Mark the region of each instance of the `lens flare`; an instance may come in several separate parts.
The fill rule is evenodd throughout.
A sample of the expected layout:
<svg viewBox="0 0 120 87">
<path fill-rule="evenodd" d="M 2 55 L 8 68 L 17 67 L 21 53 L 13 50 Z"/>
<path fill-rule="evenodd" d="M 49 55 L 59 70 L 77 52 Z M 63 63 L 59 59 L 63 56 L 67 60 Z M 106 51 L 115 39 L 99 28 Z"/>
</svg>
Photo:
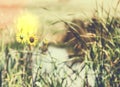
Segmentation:
<svg viewBox="0 0 120 87">
<path fill-rule="evenodd" d="M 37 32 L 39 23 L 38 20 L 37 16 L 32 14 L 33 13 L 25 12 L 22 14 L 17 18 L 16 25 L 18 32 L 22 32 L 29 35 L 30 34 L 36 34 Z"/>
</svg>

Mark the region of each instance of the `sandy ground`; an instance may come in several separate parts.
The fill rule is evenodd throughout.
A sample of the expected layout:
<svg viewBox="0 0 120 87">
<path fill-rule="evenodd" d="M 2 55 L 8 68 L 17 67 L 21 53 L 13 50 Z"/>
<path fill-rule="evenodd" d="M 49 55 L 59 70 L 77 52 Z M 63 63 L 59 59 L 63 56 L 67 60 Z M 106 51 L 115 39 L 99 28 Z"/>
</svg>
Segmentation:
<svg viewBox="0 0 120 87">
<path fill-rule="evenodd" d="M 68 54 L 66 50 L 62 48 L 58 48 L 51 46 L 48 49 L 48 50 L 53 58 L 55 59 L 55 63 L 57 66 L 57 70 L 54 72 L 59 72 L 59 77 L 61 78 L 65 76 L 65 75 L 67 76 L 65 80 L 62 85 L 62 87 L 85 87 L 83 86 L 85 78 L 85 74 L 87 71 L 88 80 L 88 84 L 89 82 L 90 87 L 94 87 L 95 85 L 95 76 L 94 71 L 87 66 L 86 65 L 82 71 L 82 67 L 83 67 L 85 63 L 84 62 L 82 63 L 75 64 L 72 68 L 71 70 L 67 65 L 69 65 L 64 62 L 66 61 L 70 61 L 70 59 L 68 59 Z M 42 54 L 36 57 L 35 55 L 35 57 L 33 56 L 34 61 L 35 59 L 34 63 L 34 67 L 36 67 L 36 68 L 34 68 L 33 72 L 36 73 L 36 69 L 40 64 L 42 67 L 41 74 L 48 73 L 50 74 L 53 73 L 54 69 L 53 64 L 50 62 L 53 62 L 53 60 L 50 56 L 49 53 L 45 53 L 47 54 L 45 55 Z M 79 74 L 79 75 L 72 72 L 72 70 L 74 70 L 78 72 Z M 40 85 L 39 83 L 39 86 L 40 87 L 43 87 L 41 86 Z M 67 86 L 64 85 L 67 83 Z"/>
</svg>

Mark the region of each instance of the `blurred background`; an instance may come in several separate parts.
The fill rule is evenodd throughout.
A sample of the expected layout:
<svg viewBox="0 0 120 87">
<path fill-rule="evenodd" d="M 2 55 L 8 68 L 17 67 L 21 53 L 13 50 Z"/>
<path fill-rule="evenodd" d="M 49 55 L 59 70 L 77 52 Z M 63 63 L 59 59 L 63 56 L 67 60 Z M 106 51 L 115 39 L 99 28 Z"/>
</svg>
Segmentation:
<svg viewBox="0 0 120 87">
<path fill-rule="evenodd" d="M 45 1 L 41 0 L 14 0 L 16 1 L 10 0 L 0 0 L 0 19 L 1 19 L 0 23 L 0 27 L 3 27 L 10 24 L 15 20 L 16 16 L 20 14 L 21 11 L 23 11 L 27 10 L 31 12 L 36 14 L 38 16 L 42 16 L 46 17 L 47 15 L 47 19 L 49 19 L 51 18 L 52 21 L 52 18 L 57 18 L 55 17 L 51 14 L 44 14 L 46 13 L 41 11 L 42 8 L 50 10 L 50 13 L 54 13 L 52 14 L 59 16 L 57 17 L 69 19 L 78 17 L 80 18 L 93 16 L 94 9 L 97 7 L 99 8 L 103 6 L 105 10 L 109 10 L 115 8 L 116 5 L 118 0 L 43 0 Z"/>
<path fill-rule="evenodd" d="M 105 14 L 102 14 L 101 8 L 102 8 L 103 6 L 104 10 L 109 11 L 109 10 L 111 11 L 110 14 L 115 13 L 113 12 L 116 7 L 118 0 L 14 0 L 16 1 L 10 0 L 0 0 L 0 27 L 1 31 L 0 32 L 5 32 L 7 39 L 7 36 L 12 35 L 13 31 L 16 30 L 16 25 L 15 23 L 18 17 L 22 14 L 27 11 L 31 13 L 36 15 L 37 16 L 39 21 L 42 23 L 41 29 L 44 30 L 45 33 L 47 29 L 48 37 L 51 33 L 51 29 L 56 32 L 63 30 L 64 30 L 64 25 L 60 23 L 51 26 L 49 23 L 53 23 L 57 21 L 59 21 L 59 19 L 67 20 L 69 21 L 76 18 L 82 19 L 92 17 L 94 16 L 95 10 L 100 11 L 99 14 L 100 17 L 105 16 Z M 118 8 L 116 15 L 120 16 L 119 15 L 119 10 Z M 9 39 L 5 41 L 8 41 L 9 43 Z M 117 7 L 120 8 L 120 6 Z M 6 28 L 10 27 L 9 28 L 9 29 Z"/>
</svg>

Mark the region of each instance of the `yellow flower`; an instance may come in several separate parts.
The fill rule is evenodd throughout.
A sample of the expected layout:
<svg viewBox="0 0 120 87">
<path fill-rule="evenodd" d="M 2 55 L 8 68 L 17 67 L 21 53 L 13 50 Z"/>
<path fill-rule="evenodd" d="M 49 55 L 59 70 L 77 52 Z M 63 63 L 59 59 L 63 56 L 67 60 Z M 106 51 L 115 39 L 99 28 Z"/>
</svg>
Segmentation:
<svg viewBox="0 0 120 87">
<path fill-rule="evenodd" d="M 20 32 L 16 34 L 16 38 L 17 42 L 21 43 L 25 43 L 26 41 L 26 35 L 24 33 Z"/>
<path fill-rule="evenodd" d="M 26 34 L 36 34 L 37 32 L 38 27 L 39 25 L 38 18 L 34 15 L 28 12 L 24 12 L 23 14 L 19 15 L 19 16 L 16 21 L 16 26 L 19 32 L 22 32 Z"/>
<path fill-rule="evenodd" d="M 32 34 L 28 36 L 28 44 L 32 46 L 35 46 L 37 44 L 38 40 L 38 38 L 33 34 Z"/>
</svg>

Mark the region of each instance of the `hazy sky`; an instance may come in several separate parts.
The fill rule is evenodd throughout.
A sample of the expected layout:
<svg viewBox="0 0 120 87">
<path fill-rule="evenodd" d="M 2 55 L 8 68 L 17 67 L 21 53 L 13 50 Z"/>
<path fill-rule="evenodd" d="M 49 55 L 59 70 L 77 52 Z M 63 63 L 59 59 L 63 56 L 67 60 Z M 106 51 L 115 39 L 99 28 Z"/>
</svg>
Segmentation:
<svg viewBox="0 0 120 87">
<path fill-rule="evenodd" d="M 71 7 L 69 9 L 73 9 L 78 11 L 79 9 L 83 9 L 81 10 L 88 12 L 86 11 L 91 12 L 90 9 L 93 9 L 96 5 L 96 0 L 66 0 L 66 2 L 63 2 L 63 0 L 0 0 L 0 19 L 1 19 L 0 23 L 0 27 L 4 25 L 7 25 L 8 23 L 12 23 L 14 18 L 17 16 L 15 15 L 18 15 L 23 8 L 24 10 L 24 7 L 28 7 L 29 8 L 32 4 L 33 8 L 35 6 L 42 6 L 42 7 L 44 6 L 49 8 L 50 7 L 56 8 L 55 7 L 56 3 L 63 4 L 63 6 L 66 6 Z M 103 4 L 104 6 L 104 8 L 111 8 L 115 7 L 115 4 L 116 6 L 118 0 L 97 0 L 99 7 L 101 3 L 105 3 Z M 70 10 L 66 10 L 68 11 Z M 120 9 L 120 6 L 119 7 Z"/>
</svg>

